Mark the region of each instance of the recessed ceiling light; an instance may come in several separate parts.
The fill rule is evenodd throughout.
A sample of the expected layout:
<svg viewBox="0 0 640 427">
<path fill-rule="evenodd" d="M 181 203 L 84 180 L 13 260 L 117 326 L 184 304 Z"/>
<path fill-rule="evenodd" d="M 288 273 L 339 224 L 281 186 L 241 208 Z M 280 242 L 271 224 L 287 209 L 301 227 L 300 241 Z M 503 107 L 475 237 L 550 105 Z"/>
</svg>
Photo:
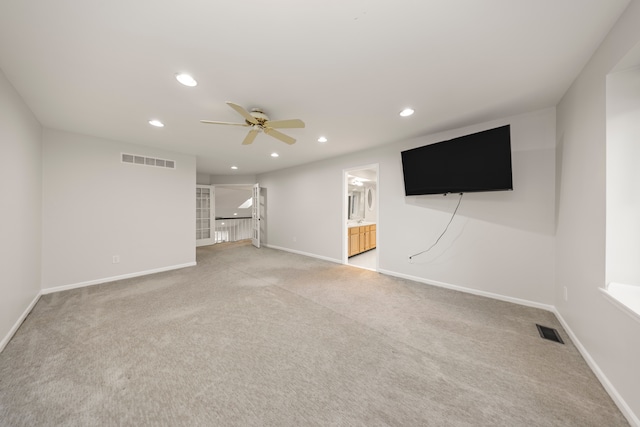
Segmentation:
<svg viewBox="0 0 640 427">
<path fill-rule="evenodd" d="M 232 171 L 233 170 L 237 170 L 239 168 L 236 166 L 231 166 Z"/>
<path fill-rule="evenodd" d="M 189 87 L 193 87 L 197 85 L 197 82 L 191 75 L 182 73 L 183 74 L 176 74 L 176 79 L 182 84 Z"/>
<path fill-rule="evenodd" d="M 410 108 L 406 108 L 400 112 L 400 116 L 405 117 L 406 117 L 410 116 L 414 114 L 414 110 Z"/>
<path fill-rule="evenodd" d="M 319 137 L 317 141 L 321 143 L 324 143 L 328 141 L 326 137 L 324 136 L 320 136 L 322 137 Z"/>
<path fill-rule="evenodd" d="M 349 174 L 346 176 L 349 178 L 353 178 L 355 180 L 362 182 L 368 182 L 372 180 L 365 178 Z"/>
<path fill-rule="evenodd" d="M 232 215 L 236 216 L 239 214 L 235 213 Z"/>
<path fill-rule="evenodd" d="M 158 127 L 164 127 L 164 125 L 161 121 L 157 120 L 153 119 L 155 120 L 149 120 L 151 121 L 147 122 L 153 126 Z"/>
<path fill-rule="evenodd" d="M 271 157 L 275 157 L 273 158 L 279 157 L 279 154 L 275 152 L 271 154 Z"/>
</svg>

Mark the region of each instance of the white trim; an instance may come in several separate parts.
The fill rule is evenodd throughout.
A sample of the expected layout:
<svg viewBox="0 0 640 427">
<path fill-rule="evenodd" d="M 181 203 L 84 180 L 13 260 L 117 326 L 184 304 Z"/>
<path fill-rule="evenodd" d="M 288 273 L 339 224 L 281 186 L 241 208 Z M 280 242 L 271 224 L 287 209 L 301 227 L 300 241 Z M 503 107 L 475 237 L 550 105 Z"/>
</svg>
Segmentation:
<svg viewBox="0 0 640 427">
<path fill-rule="evenodd" d="M 35 297 L 22 314 L 17 320 L 14 325 L 0 343 L 0 354 L 12 338 L 38 301 L 42 293 L 40 291 Z"/>
<path fill-rule="evenodd" d="M 553 305 L 545 304 L 513 297 L 504 296 L 502 295 L 451 284 L 426 279 L 415 276 L 404 274 L 382 269 L 372 270 L 363 267 L 359 267 L 355 265 L 345 264 L 341 260 L 322 256 L 314 254 L 277 246 L 267 244 L 263 245 L 272 249 L 280 250 L 314 258 L 358 268 L 361 268 L 395 277 L 406 279 L 425 284 L 444 288 L 503 301 L 525 306 L 536 308 L 555 313 L 556 309 Z"/>
<path fill-rule="evenodd" d="M 210 233 L 210 237 L 206 238 L 198 239 L 196 235 L 196 247 L 207 246 L 212 245 L 216 243 L 215 232 L 216 223 L 215 214 L 215 189 L 213 185 L 196 184 L 196 201 L 197 203 L 197 189 L 209 189 L 210 191 L 209 197 L 210 202 L 209 211 L 209 217 L 210 225 L 209 229 Z M 197 220 L 198 222 L 197 213 L 198 207 L 196 202 L 196 223 L 195 231 L 198 232 Z"/>
<path fill-rule="evenodd" d="M 263 243 L 262 245 L 269 248 L 297 254 L 310 257 L 319 259 L 335 263 L 342 264 L 342 260 L 322 256 L 314 254 L 296 250 L 267 244 Z"/>
<path fill-rule="evenodd" d="M 147 275 L 167 271 L 174 270 L 197 265 L 197 262 L 193 262 L 183 264 L 127 274 L 123 275 L 100 279 L 61 286 L 42 289 L 35 297 L 23 313 L 17 320 L 14 325 L 0 343 L 0 354 L 13 337 L 23 322 L 35 306 L 42 295 L 73 289 L 119 280 Z"/>
<path fill-rule="evenodd" d="M 261 241 L 261 188 L 259 183 L 255 183 L 252 189 L 252 205 L 251 209 L 252 215 L 252 221 L 251 225 L 252 233 L 251 241 L 253 246 L 260 249 Z"/>
<path fill-rule="evenodd" d="M 525 306 L 536 308 L 548 311 L 555 312 L 555 307 L 552 305 L 540 303 L 533 301 L 516 298 L 479 290 L 432 280 L 429 280 L 415 276 L 398 273 L 388 270 L 379 269 L 379 272 L 383 274 L 406 279 L 425 284 L 444 288 L 458 291 L 470 294 L 481 296 Z"/>
<path fill-rule="evenodd" d="M 379 270 L 380 273 L 407 279 L 426 284 L 445 288 L 513 303 L 530 307 L 542 309 L 554 313 L 578 350 L 614 402 L 632 426 L 640 427 L 640 419 L 635 414 L 594 360 L 582 344 L 561 315 L 555 306 L 535 302 L 501 295 L 440 282 L 427 280 L 414 276 L 392 272 L 387 270 Z M 628 308 L 611 296 L 604 289 L 600 288 L 600 290 L 607 298 L 623 309 L 637 320 L 637 314 L 633 312 Z"/>
<path fill-rule="evenodd" d="M 378 270 L 374 268 L 367 267 L 361 266 L 355 264 L 347 263 L 348 264 L 343 264 L 349 267 L 359 268 L 360 269 L 367 270 L 375 272 L 378 272 Z"/>
<path fill-rule="evenodd" d="M 589 353 L 569 326 L 558 310 L 554 307 L 553 311 L 565 330 L 580 353 L 614 402 L 631 425 L 636 427 L 640 427 L 640 418 L 638 418 L 607 377 Z"/>
<path fill-rule="evenodd" d="M 410 280 L 429 285 L 450 289 L 526 306 L 542 309 L 554 313 L 578 350 L 614 402 L 632 426 L 640 427 L 640 418 L 638 418 L 583 345 L 560 313 L 554 306 L 492 293 L 425 279 L 409 275 L 397 273 L 387 270 L 379 270 L 379 273 Z M 33 300 L 25 310 L 8 333 L 0 343 L 0 354 L 20 327 L 20 326 L 39 300 L 41 295 L 113 281 L 177 269 L 194 266 L 196 262 L 184 264 L 96 280 L 69 285 L 43 289 Z M 269 248 L 298 254 L 339 264 L 343 264 L 341 260 L 266 244 L 264 246 Z M 605 289 L 599 288 L 602 293 L 610 300 L 621 307 L 625 306 L 610 296 Z"/>
<path fill-rule="evenodd" d="M 42 289 L 41 294 L 44 295 L 52 293 L 79 288 L 115 281 L 147 275 L 162 272 L 179 269 L 187 267 L 195 266 L 196 262 L 182 264 L 149 270 L 125 274 L 123 275 L 104 278 L 72 284 L 54 287 L 51 287 Z"/>
<path fill-rule="evenodd" d="M 347 175 L 351 172 L 370 169 L 374 169 L 376 174 L 376 194 L 375 198 L 376 220 L 376 248 L 378 248 L 378 244 L 380 240 L 380 208 L 379 204 L 380 184 L 380 163 L 373 163 L 371 164 L 345 168 L 341 171 L 343 180 L 342 185 L 342 257 L 341 264 L 352 266 L 349 262 L 349 257 L 348 248 L 349 244 L 348 215 L 348 180 Z M 367 268 L 363 268 L 372 271 L 379 271 L 380 250 L 376 251 L 376 264 L 375 269 Z"/>
<path fill-rule="evenodd" d="M 598 288 L 600 292 L 604 295 L 606 300 L 610 302 L 625 313 L 638 322 L 640 322 L 640 314 L 628 306 L 614 295 L 607 289 L 603 288 Z"/>
</svg>

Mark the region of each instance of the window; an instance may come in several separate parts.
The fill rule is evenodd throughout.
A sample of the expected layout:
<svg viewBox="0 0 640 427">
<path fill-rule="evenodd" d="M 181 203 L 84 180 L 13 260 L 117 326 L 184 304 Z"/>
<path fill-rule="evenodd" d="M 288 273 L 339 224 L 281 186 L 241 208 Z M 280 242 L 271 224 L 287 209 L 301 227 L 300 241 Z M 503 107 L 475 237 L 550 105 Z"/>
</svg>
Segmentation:
<svg viewBox="0 0 640 427">
<path fill-rule="evenodd" d="M 640 153 L 640 56 L 636 62 L 625 57 L 616 69 L 607 76 L 606 89 L 606 171 L 606 285 L 602 292 L 614 302 L 621 304 L 624 310 L 640 321 L 640 169 L 639 165 Z"/>
</svg>

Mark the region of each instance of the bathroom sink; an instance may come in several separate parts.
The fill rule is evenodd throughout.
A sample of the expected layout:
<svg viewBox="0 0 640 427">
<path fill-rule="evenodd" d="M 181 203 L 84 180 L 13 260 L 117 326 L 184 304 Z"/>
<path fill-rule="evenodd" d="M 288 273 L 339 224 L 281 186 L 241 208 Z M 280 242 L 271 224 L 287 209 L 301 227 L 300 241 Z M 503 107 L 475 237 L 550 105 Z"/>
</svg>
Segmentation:
<svg viewBox="0 0 640 427">
<path fill-rule="evenodd" d="M 364 226 L 369 225 L 375 224 L 375 222 L 361 221 L 363 222 L 353 221 L 348 221 L 347 223 L 348 227 Z"/>
</svg>

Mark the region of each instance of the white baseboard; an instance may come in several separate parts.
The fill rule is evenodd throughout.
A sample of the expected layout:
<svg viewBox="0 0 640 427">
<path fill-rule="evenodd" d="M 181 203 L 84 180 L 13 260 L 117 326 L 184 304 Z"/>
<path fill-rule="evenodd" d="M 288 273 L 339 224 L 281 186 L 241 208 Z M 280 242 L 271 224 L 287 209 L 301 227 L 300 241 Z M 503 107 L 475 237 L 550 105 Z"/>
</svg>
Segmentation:
<svg viewBox="0 0 640 427">
<path fill-rule="evenodd" d="M 541 309 L 555 313 L 555 307 L 552 305 L 544 304 L 536 302 L 502 295 L 474 289 L 426 279 L 415 276 L 408 275 L 388 270 L 380 269 L 376 270 L 372 270 L 387 275 L 406 279 L 429 285 L 455 290 L 467 293 L 526 306 Z M 280 250 L 336 263 L 344 264 L 342 260 L 321 256 L 314 254 L 277 246 L 265 244 L 263 246 L 273 249 Z"/>
<path fill-rule="evenodd" d="M 632 426 L 636 427 L 640 427 L 640 418 L 635 414 L 591 356 L 564 319 L 558 311 L 555 306 L 535 302 L 472 289 L 440 282 L 427 280 L 417 277 L 398 273 L 386 270 L 379 270 L 380 273 L 402 278 L 426 284 L 445 288 L 513 303 L 545 310 L 554 313 L 578 350 L 614 402 Z"/>
<path fill-rule="evenodd" d="M 79 288 L 115 281 L 147 275 L 162 272 L 179 269 L 187 267 L 195 266 L 196 262 L 182 264 L 149 270 L 125 274 L 123 275 L 104 278 L 72 284 L 60 286 L 45 288 L 42 289 L 41 294 L 44 295 L 56 292 Z"/>
<path fill-rule="evenodd" d="M 14 325 L 9 331 L 5 337 L 0 342 L 0 354 L 9 342 L 16 332 L 38 301 L 41 295 L 40 291 L 35 297 L 22 314 L 17 320 Z"/>
<path fill-rule="evenodd" d="M 282 247 L 277 246 L 273 245 L 263 244 L 263 246 L 273 249 L 279 250 L 283 251 L 297 254 L 313 258 L 315 258 L 331 262 L 342 264 L 342 260 L 326 257 L 314 254 Z"/>
<path fill-rule="evenodd" d="M 640 418 L 635 414 L 610 381 L 589 353 L 569 326 L 558 310 L 554 307 L 553 311 L 567 333 L 578 350 L 607 392 L 631 425 L 635 427 L 640 427 Z"/>
<path fill-rule="evenodd" d="M 380 269 L 379 272 L 383 274 L 406 279 L 429 285 L 435 286 L 458 291 L 466 293 L 490 298 L 503 301 L 540 309 L 553 312 L 555 313 L 555 306 L 541 303 L 493 293 L 460 286 L 432 280 L 429 280 L 415 276 L 408 275 L 387 270 Z"/>
<path fill-rule="evenodd" d="M 141 276 L 188 267 L 195 266 L 197 262 L 193 262 L 183 264 L 165 267 L 161 268 L 105 278 L 56 287 L 45 288 L 40 291 L 18 319 L 14 325 L 4 338 L 0 342 L 0 352 L 2 352 L 8 343 L 17 331 L 24 320 L 34 307 L 42 295 L 44 295 L 56 292 L 79 288 L 119 280 Z"/>
<path fill-rule="evenodd" d="M 553 306 L 536 302 L 473 289 L 436 281 L 428 280 L 418 277 L 380 269 L 379 272 L 387 275 L 406 279 L 429 285 L 450 289 L 503 301 L 545 310 L 554 313 L 580 353 L 612 399 L 632 426 L 640 427 L 640 418 L 635 414 L 579 340 L 557 309 Z M 41 296 L 46 294 L 119 280 L 172 270 L 188 267 L 195 266 L 196 262 L 166 267 L 84 282 L 62 286 L 45 288 L 36 296 L 0 343 L 0 352 L 2 352 L 22 323 L 36 304 Z M 269 248 L 280 250 L 336 263 L 342 264 L 341 260 L 331 258 L 272 245 L 263 245 Z"/>
</svg>

